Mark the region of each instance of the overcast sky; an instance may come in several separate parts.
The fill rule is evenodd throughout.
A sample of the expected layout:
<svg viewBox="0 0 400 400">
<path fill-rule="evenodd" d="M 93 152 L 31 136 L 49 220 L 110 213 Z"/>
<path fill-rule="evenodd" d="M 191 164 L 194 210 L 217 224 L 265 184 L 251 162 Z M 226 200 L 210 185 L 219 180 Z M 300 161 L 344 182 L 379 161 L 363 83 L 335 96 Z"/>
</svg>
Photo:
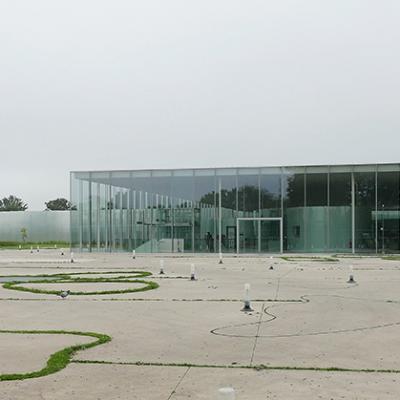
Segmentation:
<svg viewBox="0 0 400 400">
<path fill-rule="evenodd" d="M 3 0 L 0 7 L 0 198 L 13 193 L 28 202 L 30 210 L 42 210 L 46 200 L 69 195 L 69 170 L 228 166 L 243 166 L 383 162 L 400 162 L 400 145 L 400 2 L 396 0 L 301 0 L 272 1 L 264 0 L 144 0 L 92 0 L 55 1 L 51 0 Z"/>
</svg>

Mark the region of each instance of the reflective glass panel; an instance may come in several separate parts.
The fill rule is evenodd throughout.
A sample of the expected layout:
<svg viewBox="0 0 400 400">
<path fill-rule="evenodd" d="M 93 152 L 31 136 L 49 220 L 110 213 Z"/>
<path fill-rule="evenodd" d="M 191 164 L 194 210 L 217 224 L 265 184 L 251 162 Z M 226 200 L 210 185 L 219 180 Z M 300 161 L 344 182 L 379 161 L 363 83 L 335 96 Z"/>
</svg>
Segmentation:
<svg viewBox="0 0 400 400">
<path fill-rule="evenodd" d="M 376 252 L 376 228 L 374 215 L 376 206 L 375 201 L 375 184 L 376 174 L 373 172 L 354 172 L 355 186 L 355 249 L 359 252 Z"/>
<path fill-rule="evenodd" d="M 330 173 L 329 178 L 329 228 L 328 235 L 329 249 L 340 253 L 352 251 L 352 234 L 351 187 L 351 172 L 346 173 Z"/>
<path fill-rule="evenodd" d="M 378 192 L 378 198 L 377 211 L 375 215 L 377 226 L 378 252 L 387 253 L 399 252 L 400 248 L 400 208 L 399 204 L 400 194 L 400 175 L 399 171 L 381 172 L 378 170 L 377 182 Z"/>
</svg>

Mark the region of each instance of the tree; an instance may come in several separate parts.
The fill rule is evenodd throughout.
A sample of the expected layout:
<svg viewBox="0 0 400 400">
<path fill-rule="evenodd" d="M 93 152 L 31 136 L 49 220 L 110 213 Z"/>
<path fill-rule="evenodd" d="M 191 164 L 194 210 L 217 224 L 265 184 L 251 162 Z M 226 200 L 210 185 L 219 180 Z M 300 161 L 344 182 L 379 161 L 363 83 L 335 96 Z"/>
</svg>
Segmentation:
<svg viewBox="0 0 400 400">
<path fill-rule="evenodd" d="M 13 195 L 8 196 L 10 197 L 6 197 L 1 200 L 0 201 L 0 211 L 25 211 L 28 207 L 28 205 L 19 198 Z"/>
<path fill-rule="evenodd" d="M 60 211 L 70 210 L 74 209 L 72 205 L 67 199 L 63 198 L 56 198 L 58 199 L 47 201 L 49 202 L 45 202 L 46 208 L 46 210 L 62 210 Z"/>
</svg>

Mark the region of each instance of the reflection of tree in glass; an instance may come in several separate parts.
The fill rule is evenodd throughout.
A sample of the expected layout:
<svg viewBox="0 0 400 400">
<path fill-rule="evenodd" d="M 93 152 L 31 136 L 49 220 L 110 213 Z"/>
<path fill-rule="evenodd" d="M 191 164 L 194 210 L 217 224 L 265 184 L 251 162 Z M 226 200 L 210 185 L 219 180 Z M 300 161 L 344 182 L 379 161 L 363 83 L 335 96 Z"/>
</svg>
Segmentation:
<svg viewBox="0 0 400 400">
<path fill-rule="evenodd" d="M 304 207 L 304 174 L 297 174 L 288 177 L 287 180 L 286 198 L 288 202 L 289 207 Z"/>
<path fill-rule="evenodd" d="M 251 211 L 259 209 L 259 190 L 258 186 L 246 185 L 239 188 L 238 193 L 238 209 L 242 211 Z"/>
<path fill-rule="evenodd" d="M 357 205 L 362 206 L 370 206 L 375 204 L 375 173 L 367 173 L 363 174 L 361 173 L 359 174 L 355 174 L 356 194 L 356 201 Z"/>
<path fill-rule="evenodd" d="M 236 210 L 236 195 L 238 195 L 238 209 L 245 211 L 259 210 L 259 196 L 261 196 L 262 204 L 266 204 L 277 200 L 277 196 L 264 189 L 259 190 L 258 186 L 250 185 L 243 186 L 238 190 L 234 188 L 230 190 L 221 189 L 221 199 L 222 207 Z M 213 191 L 201 197 L 200 203 L 214 205 L 214 197 L 215 197 L 216 205 L 218 205 L 218 192 L 215 196 L 215 192 Z"/>
</svg>

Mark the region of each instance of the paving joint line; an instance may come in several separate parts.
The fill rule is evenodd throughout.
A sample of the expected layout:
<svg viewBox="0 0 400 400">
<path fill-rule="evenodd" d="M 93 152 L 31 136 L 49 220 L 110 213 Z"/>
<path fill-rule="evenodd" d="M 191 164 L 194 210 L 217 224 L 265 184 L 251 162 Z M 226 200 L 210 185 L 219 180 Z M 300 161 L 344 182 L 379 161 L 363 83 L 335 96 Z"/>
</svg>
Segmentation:
<svg viewBox="0 0 400 400">
<path fill-rule="evenodd" d="M 275 300 L 277 299 L 279 294 L 280 286 L 281 279 L 282 279 L 288 275 L 290 273 L 294 271 L 296 267 L 295 266 L 288 271 L 282 275 L 278 278 L 277 287 L 275 296 Z"/>
<path fill-rule="evenodd" d="M 261 307 L 261 311 L 259 320 L 257 324 L 257 330 L 253 347 L 250 363 L 250 366 L 253 366 L 253 362 L 255 354 L 255 352 L 259 336 L 260 329 L 264 312 L 264 304 L 266 303 L 263 303 Z"/>
<path fill-rule="evenodd" d="M 173 397 L 176 392 L 176 391 L 181 384 L 191 368 L 191 366 L 189 366 L 185 372 L 179 380 L 177 384 L 172 391 L 167 399 L 168 400 L 169 400 Z"/>
</svg>

